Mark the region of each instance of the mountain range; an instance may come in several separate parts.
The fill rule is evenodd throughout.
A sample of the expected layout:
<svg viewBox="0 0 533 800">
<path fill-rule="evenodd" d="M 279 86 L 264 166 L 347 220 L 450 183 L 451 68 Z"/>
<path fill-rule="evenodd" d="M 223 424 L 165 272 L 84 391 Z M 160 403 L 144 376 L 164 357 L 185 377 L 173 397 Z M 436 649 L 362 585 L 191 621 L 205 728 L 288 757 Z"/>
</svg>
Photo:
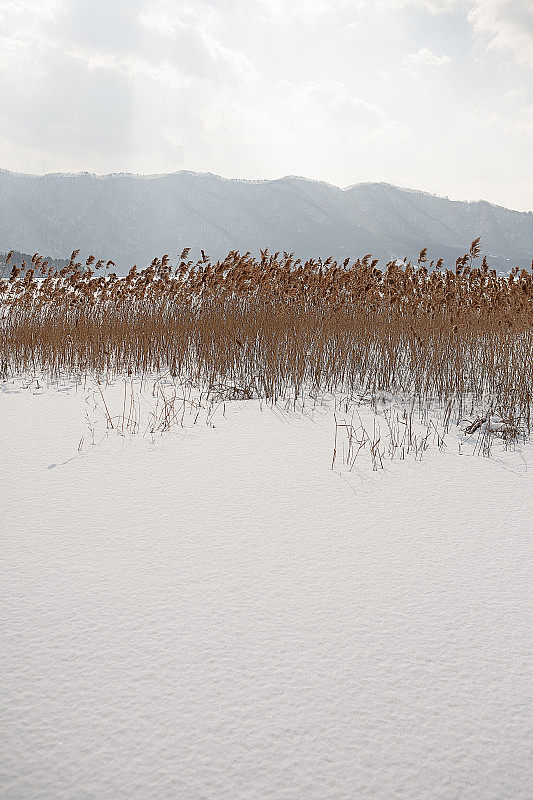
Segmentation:
<svg viewBox="0 0 533 800">
<path fill-rule="evenodd" d="M 39 252 L 57 258 L 68 258 L 73 250 L 80 248 L 80 258 L 90 254 L 115 261 L 119 275 L 135 264 L 141 269 L 155 257 L 169 252 L 172 261 L 186 247 L 191 247 L 191 257 L 198 258 L 202 248 L 213 261 L 223 258 L 232 249 L 259 255 L 259 249 L 293 252 L 298 258 L 357 258 L 369 252 L 383 264 L 393 258 L 416 258 L 421 248 L 427 247 L 430 260 L 442 257 L 449 265 L 466 252 L 472 240 L 479 236 L 490 266 L 507 273 L 513 266 L 530 267 L 533 256 L 533 213 L 510 210 L 484 201 L 472 202 L 457 201 L 383 183 L 362 183 L 342 189 L 329 184 L 294 176 L 258 181 L 226 179 L 212 174 L 184 171 L 158 176 L 137 176 L 123 173 L 99 176 L 87 173 L 32 175 L 0 170 L 0 251 Z"/>
</svg>

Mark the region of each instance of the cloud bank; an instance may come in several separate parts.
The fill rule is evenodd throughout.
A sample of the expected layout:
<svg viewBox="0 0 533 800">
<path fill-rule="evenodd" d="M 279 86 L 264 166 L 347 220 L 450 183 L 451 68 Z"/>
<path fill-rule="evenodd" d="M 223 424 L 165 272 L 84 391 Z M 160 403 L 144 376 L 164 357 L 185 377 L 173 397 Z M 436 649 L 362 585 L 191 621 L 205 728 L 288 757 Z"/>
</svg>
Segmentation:
<svg viewBox="0 0 533 800">
<path fill-rule="evenodd" d="M 524 169 L 533 151 L 531 71 L 533 67 L 533 6 L 529 0 L 290 0 L 198 0 L 194 2 L 133 0 L 7 0 L 0 5 L 0 88 L 2 92 L 0 140 L 5 168 L 29 172 L 72 171 L 156 173 L 184 169 L 214 172 L 228 177 L 271 178 L 296 173 L 344 186 L 363 180 L 384 180 L 466 199 L 484 198 L 526 211 L 533 207 L 533 200 Z"/>
</svg>

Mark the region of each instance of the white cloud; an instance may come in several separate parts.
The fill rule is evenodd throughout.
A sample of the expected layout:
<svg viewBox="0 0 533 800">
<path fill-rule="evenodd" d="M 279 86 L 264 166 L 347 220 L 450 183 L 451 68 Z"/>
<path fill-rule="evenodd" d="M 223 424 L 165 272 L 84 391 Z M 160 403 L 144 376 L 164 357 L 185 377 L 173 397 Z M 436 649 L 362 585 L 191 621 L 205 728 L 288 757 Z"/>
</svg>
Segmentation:
<svg viewBox="0 0 533 800">
<path fill-rule="evenodd" d="M 162 0 L 145 6 L 139 15 L 139 20 L 142 24 L 155 30 L 164 35 L 170 35 L 178 29 L 195 28 L 206 29 L 216 23 L 219 18 L 216 8 L 212 4 L 190 5 L 181 3 L 177 5 L 167 0 Z"/>
<path fill-rule="evenodd" d="M 514 87 L 506 92 L 504 96 L 506 100 L 517 101 L 521 101 L 527 94 L 526 89 L 522 86 Z"/>
<path fill-rule="evenodd" d="M 432 66 L 441 67 L 451 63 L 451 58 L 445 54 L 438 56 L 429 49 L 425 47 L 421 47 L 416 53 L 411 53 L 406 55 L 403 60 L 405 65 L 410 69 L 417 69 L 421 67 Z"/>
<path fill-rule="evenodd" d="M 191 83 L 192 78 L 184 73 L 174 65 L 168 62 L 153 63 L 141 58 L 133 56 L 121 56 L 110 53 L 101 53 L 79 48 L 64 51 L 65 56 L 82 62 L 90 72 L 97 70 L 106 70 L 115 72 L 131 80 L 142 78 L 147 78 L 160 86 L 164 86 L 175 89 Z"/>
<path fill-rule="evenodd" d="M 335 14 L 347 8 L 351 9 L 361 5 L 360 0 L 250 0 L 250 4 L 263 9 L 273 16 L 282 21 L 291 21 L 298 18 L 303 19 L 311 19 L 326 14 Z"/>
<path fill-rule="evenodd" d="M 460 3 L 464 3 L 464 0 L 411 0 L 411 5 L 417 5 L 433 13 L 446 13 L 456 6 Z"/>
<path fill-rule="evenodd" d="M 52 19 L 57 12 L 64 4 L 59 0 L 2 0 L 0 7 L 0 25 L 5 26 L 15 24 L 17 20 L 23 21 L 25 25 L 30 25 L 36 21 Z"/>
<path fill-rule="evenodd" d="M 204 74 L 211 72 L 217 81 L 221 78 L 221 69 L 233 78 L 237 77 L 244 80 L 252 78 L 256 72 L 252 63 L 241 49 L 232 49 L 223 45 L 210 29 L 218 22 L 219 15 L 213 6 L 206 4 L 202 5 L 176 4 L 165 0 L 151 4 L 139 15 L 139 22 L 144 26 L 155 31 L 167 39 L 180 34 L 186 38 L 189 50 L 194 56 L 195 65 L 190 65 L 192 71 L 201 63 Z"/>
<path fill-rule="evenodd" d="M 42 23 L 51 20 L 61 7 L 59 0 L 1 0 L 0 5 L 0 71 L 18 81 L 22 79 L 34 81 L 42 78 L 45 73 L 42 63 L 42 58 L 46 50 L 53 49 L 54 45 L 43 33 L 41 29 Z"/>
<path fill-rule="evenodd" d="M 478 34 L 487 44 L 487 49 L 505 52 L 509 58 L 524 66 L 533 67 L 533 0 L 474 0 L 474 7 L 468 15 Z"/>
<path fill-rule="evenodd" d="M 426 47 L 422 47 L 417 52 L 408 54 L 404 57 L 403 62 L 405 71 L 411 75 L 419 84 L 424 91 L 429 91 L 432 84 L 429 78 L 429 73 L 436 68 L 441 69 L 451 63 L 452 59 L 446 54 L 439 56 Z"/>
<path fill-rule="evenodd" d="M 518 113 L 514 126 L 515 132 L 519 135 L 524 135 L 528 137 L 531 137 L 533 133 L 533 106 L 522 108 Z"/>
<path fill-rule="evenodd" d="M 454 9 L 455 7 L 467 4 L 471 0 L 366 0 L 367 5 L 389 10 L 396 10 L 413 8 L 416 9 L 421 9 L 433 14 L 444 14 Z"/>
<path fill-rule="evenodd" d="M 465 0 L 409 0 L 410 5 L 414 6 L 418 6 L 434 14 L 440 14 L 447 13 L 454 8 L 461 4 L 464 4 Z"/>
<path fill-rule="evenodd" d="M 33 82 L 43 77 L 46 73 L 42 63 L 42 56 L 50 44 L 45 38 L 40 36 L 35 32 L 26 31 L 22 33 L 16 32 L 8 35 L 0 36 L 0 72 L 5 76 L 9 75 L 14 80 L 19 81 L 24 80 Z"/>
<path fill-rule="evenodd" d="M 396 136 L 406 132 L 407 128 L 399 122 L 389 118 L 382 107 L 350 94 L 347 84 L 329 79 L 319 79 L 300 85 L 294 85 L 284 82 L 286 95 L 283 102 L 285 116 L 291 118 L 292 123 L 303 131 L 310 130 L 329 136 L 331 140 L 340 139 L 355 141 L 378 136 Z"/>
<path fill-rule="evenodd" d="M 249 82 L 255 75 L 254 66 L 243 52 L 224 46 L 210 30 L 219 17 L 212 8 L 205 6 L 177 5 L 166 0 L 143 7 L 136 18 L 141 30 L 140 40 L 135 48 L 131 47 L 125 52 L 114 52 L 104 47 L 86 47 L 82 46 L 68 47 L 63 51 L 66 56 L 83 62 L 90 71 L 102 69 L 116 72 L 130 79 L 146 78 L 169 88 L 182 86 L 196 77 L 218 84 L 230 81 Z M 149 46 L 142 47 L 142 28 L 159 42 L 159 48 L 155 51 Z"/>
</svg>

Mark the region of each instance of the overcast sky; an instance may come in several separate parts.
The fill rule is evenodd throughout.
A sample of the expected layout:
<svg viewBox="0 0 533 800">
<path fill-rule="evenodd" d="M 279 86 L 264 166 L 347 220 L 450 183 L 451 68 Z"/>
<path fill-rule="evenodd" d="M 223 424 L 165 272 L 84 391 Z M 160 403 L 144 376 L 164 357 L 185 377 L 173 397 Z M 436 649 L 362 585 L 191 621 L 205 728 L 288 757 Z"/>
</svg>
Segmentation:
<svg viewBox="0 0 533 800">
<path fill-rule="evenodd" d="M 0 167 L 23 172 L 129 172 L 151 174 L 185 169 L 231 177 L 258 179 L 300 175 L 344 187 L 362 181 L 383 181 L 462 199 L 483 199 L 520 210 L 533 210 L 533 0 L 193 0 L 0 0 Z"/>
</svg>

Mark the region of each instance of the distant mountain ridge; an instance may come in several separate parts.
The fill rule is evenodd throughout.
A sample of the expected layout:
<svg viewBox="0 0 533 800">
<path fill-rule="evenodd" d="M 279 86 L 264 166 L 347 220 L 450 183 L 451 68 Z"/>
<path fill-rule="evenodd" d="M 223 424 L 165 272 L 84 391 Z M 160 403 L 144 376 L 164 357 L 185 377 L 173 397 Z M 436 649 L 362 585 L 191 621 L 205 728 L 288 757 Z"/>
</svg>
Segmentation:
<svg viewBox="0 0 533 800">
<path fill-rule="evenodd" d="M 326 183 L 293 176 L 261 181 L 227 179 L 208 173 L 181 172 L 152 176 L 137 176 L 123 173 L 100 176 L 85 173 L 36 176 L 0 170 L 0 251 L 47 252 L 58 258 L 68 258 L 73 250 L 80 248 L 80 258 L 90 254 L 115 261 L 120 273 L 136 263 L 140 269 L 156 257 L 168 252 L 173 259 L 185 247 L 192 247 L 191 256 L 199 255 L 201 247 L 213 261 L 224 257 L 232 249 L 259 254 L 259 248 L 291 252 L 301 258 L 334 256 L 337 260 L 371 253 L 383 264 L 392 258 L 416 258 L 421 247 L 428 247 L 428 257 L 452 264 L 478 235 L 490 265 L 505 273 L 514 266 L 529 267 L 533 256 L 533 213 L 513 211 L 484 201 L 472 202 L 454 201 L 419 191 L 403 189 L 385 183 L 362 183 L 342 189 Z"/>
</svg>

